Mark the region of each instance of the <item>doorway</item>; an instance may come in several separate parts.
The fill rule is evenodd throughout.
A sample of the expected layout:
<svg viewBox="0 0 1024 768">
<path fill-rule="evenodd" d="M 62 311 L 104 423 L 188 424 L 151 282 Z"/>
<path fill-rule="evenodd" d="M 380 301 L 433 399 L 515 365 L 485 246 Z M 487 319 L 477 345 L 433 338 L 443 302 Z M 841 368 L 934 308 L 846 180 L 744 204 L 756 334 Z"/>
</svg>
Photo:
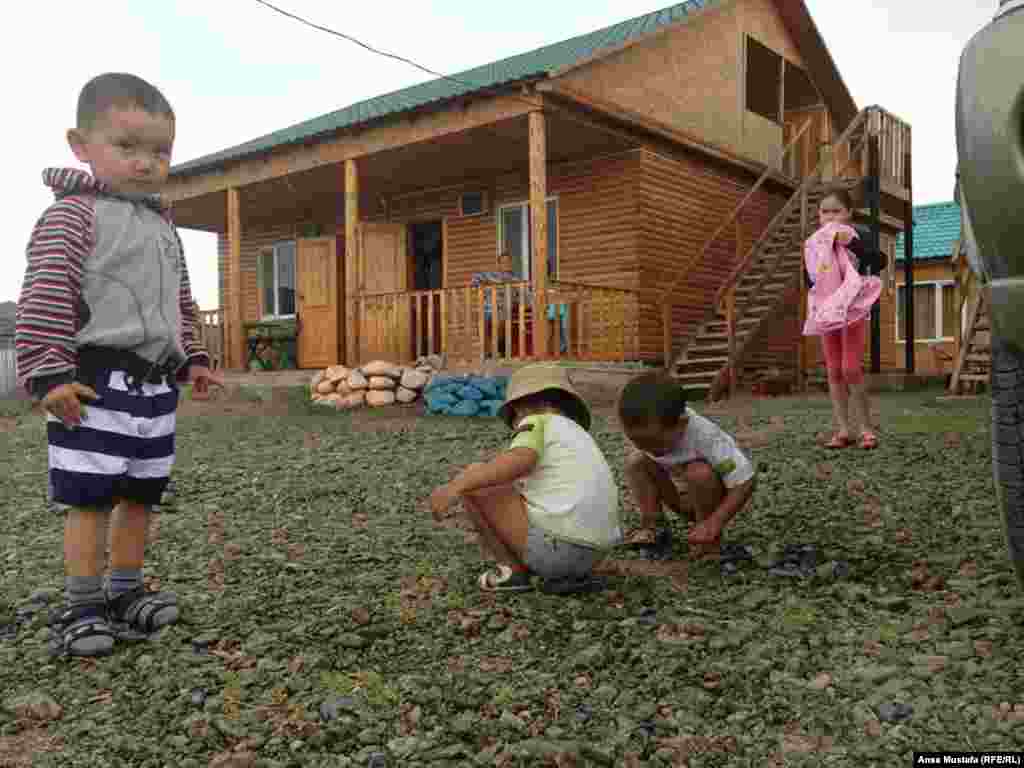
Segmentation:
<svg viewBox="0 0 1024 768">
<path fill-rule="evenodd" d="M 440 325 L 441 318 L 439 293 L 424 293 L 441 291 L 444 283 L 443 232 L 443 222 L 439 220 L 416 222 L 409 225 L 413 291 L 417 291 L 412 306 L 413 350 L 416 356 L 442 353 Z"/>
</svg>

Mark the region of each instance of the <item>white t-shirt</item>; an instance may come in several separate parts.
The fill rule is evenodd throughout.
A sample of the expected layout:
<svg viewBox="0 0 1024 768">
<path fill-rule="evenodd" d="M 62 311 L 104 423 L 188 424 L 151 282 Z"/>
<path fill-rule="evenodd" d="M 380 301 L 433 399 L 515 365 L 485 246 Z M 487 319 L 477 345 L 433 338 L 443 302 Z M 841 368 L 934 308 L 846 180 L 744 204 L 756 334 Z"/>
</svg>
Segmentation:
<svg viewBox="0 0 1024 768">
<path fill-rule="evenodd" d="M 608 463 L 591 435 L 574 421 L 557 414 L 539 414 L 525 417 L 516 424 L 517 433 L 510 447 L 528 447 L 538 453 L 538 463 L 530 474 L 515 483 L 525 500 L 530 523 L 559 539 L 599 549 L 609 548 L 621 542 L 622 537 L 617 486 Z"/>
<path fill-rule="evenodd" d="M 732 489 L 750 480 L 755 474 L 752 463 L 737 446 L 734 439 L 716 424 L 687 407 L 686 414 L 689 420 L 685 431 L 680 441 L 671 452 L 662 456 L 654 456 L 645 452 L 648 457 L 661 466 L 668 468 L 685 464 L 698 460 L 706 461 L 719 476 L 726 489 Z"/>
</svg>

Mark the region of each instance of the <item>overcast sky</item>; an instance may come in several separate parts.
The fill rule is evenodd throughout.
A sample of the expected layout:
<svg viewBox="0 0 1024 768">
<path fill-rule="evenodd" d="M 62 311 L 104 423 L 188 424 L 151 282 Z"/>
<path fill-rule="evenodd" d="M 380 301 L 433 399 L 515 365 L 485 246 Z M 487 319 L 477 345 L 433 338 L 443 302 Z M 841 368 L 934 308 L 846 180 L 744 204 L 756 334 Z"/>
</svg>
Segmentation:
<svg viewBox="0 0 1024 768">
<path fill-rule="evenodd" d="M 5 78 L 6 117 L 0 126 L 6 174 L 2 194 L 4 227 L 0 231 L 0 301 L 17 300 L 25 265 L 24 251 L 33 223 L 53 198 L 39 176 L 45 166 L 76 164 L 64 136 L 73 124 L 78 91 L 91 76 L 108 71 L 131 71 L 158 85 L 172 103 L 178 116 L 174 163 L 195 158 L 367 98 L 429 79 L 424 73 L 283 17 L 251 0 L 177 0 L 157 3 L 144 0 L 57 1 L 19 4 L 18 14 L 8 15 L 0 62 Z M 913 125 L 915 203 L 951 200 L 955 162 L 954 95 L 958 57 L 968 38 L 993 16 L 999 0 L 805 0 L 859 108 L 877 103 Z M 522 0 L 502 8 L 465 0 L 394 1 L 386 4 L 300 0 L 275 0 L 276 5 L 440 72 L 452 73 L 584 33 L 672 4 L 666 0 Z M 215 236 L 182 230 L 195 296 L 203 309 L 217 307 Z"/>
</svg>

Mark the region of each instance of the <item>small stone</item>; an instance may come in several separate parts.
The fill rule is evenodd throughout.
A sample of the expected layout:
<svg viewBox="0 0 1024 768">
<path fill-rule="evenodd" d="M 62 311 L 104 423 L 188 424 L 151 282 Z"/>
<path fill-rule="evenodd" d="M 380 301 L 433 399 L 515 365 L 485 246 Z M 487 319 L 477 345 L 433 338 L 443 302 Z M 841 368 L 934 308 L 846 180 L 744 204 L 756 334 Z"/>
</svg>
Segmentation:
<svg viewBox="0 0 1024 768">
<path fill-rule="evenodd" d="M 860 669 L 858 673 L 859 677 L 872 683 L 880 684 L 900 673 L 900 668 L 893 666 L 870 665 Z"/>
<path fill-rule="evenodd" d="M 596 665 L 604 656 L 605 651 L 603 644 L 594 644 L 577 654 L 574 660 L 575 664 L 579 666 L 590 667 Z"/>
<path fill-rule="evenodd" d="M 593 713 L 593 709 L 589 705 L 583 704 L 578 706 L 575 713 L 575 718 L 577 722 L 586 723 L 592 719 Z"/>
<path fill-rule="evenodd" d="M 56 593 L 50 590 L 40 589 L 32 592 L 29 597 L 29 602 L 42 605 L 47 605 L 55 601 L 56 597 Z"/>
<path fill-rule="evenodd" d="M 353 697 L 345 696 L 337 696 L 324 701 L 320 707 L 320 713 L 321 717 L 325 722 L 329 722 L 338 719 L 342 712 L 351 712 L 356 710 L 356 701 Z"/>
<path fill-rule="evenodd" d="M 594 697 L 602 701 L 612 701 L 616 699 L 619 694 L 618 688 L 606 683 L 598 687 L 594 692 Z"/>
<path fill-rule="evenodd" d="M 386 768 L 387 764 L 387 756 L 381 752 L 372 752 L 367 759 L 367 768 Z"/>
<path fill-rule="evenodd" d="M 190 700 L 193 707 L 203 707 L 207 698 L 207 691 L 202 688 L 195 688 L 191 691 Z"/>
<path fill-rule="evenodd" d="M 3 705 L 3 710 L 18 717 L 43 721 L 51 721 L 59 719 L 63 713 L 62 707 L 50 696 L 40 691 L 36 691 L 20 696 L 14 697 L 5 701 Z"/>
<path fill-rule="evenodd" d="M 393 739 L 387 743 L 388 750 L 398 758 L 406 758 L 418 752 L 421 747 L 421 740 L 414 736 L 408 736 L 406 737 L 400 737 Z"/>
<path fill-rule="evenodd" d="M 910 717 L 913 713 L 913 707 L 907 704 L 901 703 L 891 703 L 887 702 L 880 705 L 878 709 L 878 717 L 880 721 L 892 723 L 901 721 Z"/>
<path fill-rule="evenodd" d="M 357 649 L 365 647 L 367 643 L 366 639 L 360 635 L 355 633 L 343 633 L 338 636 L 337 640 L 340 645 L 345 648 Z"/>
<path fill-rule="evenodd" d="M 525 723 L 518 717 L 507 710 L 504 710 L 499 719 L 499 723 L 502 727 L 513 730 L 523 730 L 525 727 Z"/>
<path fill-rule="evenodd" d="M 961 607 L 947 609 L 947 615 L 953 627 L 958 627 L 970 623 L 984 615 L 981 611 L 970 606 L 965 606 Z"/>
<path fill-rule="evenodd" d="M 193 638 L 192 643 L 193 649 L 197 652 L 203 651 L 216 644 L 219 639 L 219 635 L 215 633 L 204 633 Z"/>
</svg>

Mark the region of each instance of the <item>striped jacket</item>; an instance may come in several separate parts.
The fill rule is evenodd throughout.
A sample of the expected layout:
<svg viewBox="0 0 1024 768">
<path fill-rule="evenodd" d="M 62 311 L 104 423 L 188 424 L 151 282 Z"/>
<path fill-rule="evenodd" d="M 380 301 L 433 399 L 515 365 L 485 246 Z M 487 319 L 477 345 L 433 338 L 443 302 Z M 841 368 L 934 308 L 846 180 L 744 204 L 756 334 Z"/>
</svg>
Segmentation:
<svg viewBox="0 0 1024 768">
<path fill-rule="evenodd" d="M 186 379 L 189 364 L 209 366 L 209 357 L 199 343 L 194 306 L 180 238 L 159 198 L 133 199 L 118 196 L 86 172 L 69 168 L 44 170 L 43 182 L 54 190 L 57 201 L 45 210 L 33 229 L 27 250 L 27 265 L 16 315 L 15 340 L 18 376 L 31 394 L 41 397 L 52 388 L 75 379 L 79 363 L 78 350 L 86 346 L 105 347 L 132 353 L 153 365 L 176 368 L 179 379 Z"/>
</svg>

